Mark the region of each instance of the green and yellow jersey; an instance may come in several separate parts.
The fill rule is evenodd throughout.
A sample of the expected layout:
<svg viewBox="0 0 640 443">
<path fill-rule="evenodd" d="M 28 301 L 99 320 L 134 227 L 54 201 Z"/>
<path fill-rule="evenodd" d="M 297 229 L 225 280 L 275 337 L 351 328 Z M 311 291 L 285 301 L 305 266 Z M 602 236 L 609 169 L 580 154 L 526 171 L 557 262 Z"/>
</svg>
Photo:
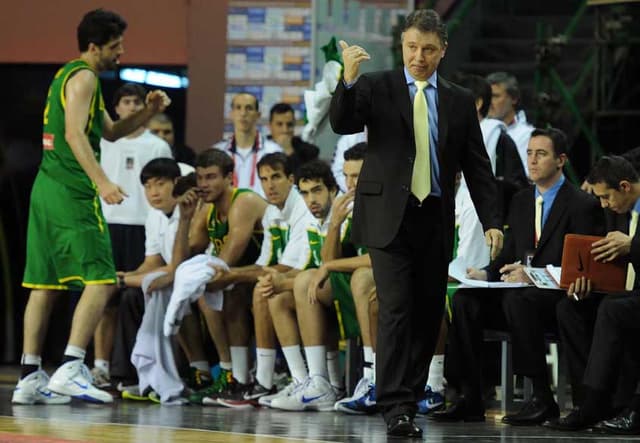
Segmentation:
<svg viewBox="0 0 640 443">
<path fill-rule="evenodd" d="M 215 204 L 212 204 L 207 217 L 207 227 L 209 239 L 213 247 L 212 251 L 212 255 L 217 256 L 219 255 L 226 241 L 229 231 L 229 226 L 228 219 L 221 221 Z M 254 230 L 249 242 L 239 262 L 234 266 L 242 266 L 252 264 L 255 262 L 260 253 L 263 236 L 262 231 Z M 253 191 L 249 189 L 234 188 L 232 192 L 231 204 L 232 206 L 239 195 Z"/>
<path fill-rule="evenodd" d="M 79 163 L 65 138 L 65 116 L 66 106 L 65 87 L 71 77 L 84 69 L 90 70 L 96 74 L 96 82 L 89 110 L 85 132 L 98 162 L 100 154 L 100 141 L 102 132 L 105 108 L 98 74 L 85 61 L 78 59 L 68 63 L 58 70 L 49 88 L 44 114 L 43 141 L 43 155 L 40 170 L 52 179 L 68 187 L 71 191 L 78 192 L 80 196 L 93 197 L 96 193 L 96 188 Z"/>
</svg>

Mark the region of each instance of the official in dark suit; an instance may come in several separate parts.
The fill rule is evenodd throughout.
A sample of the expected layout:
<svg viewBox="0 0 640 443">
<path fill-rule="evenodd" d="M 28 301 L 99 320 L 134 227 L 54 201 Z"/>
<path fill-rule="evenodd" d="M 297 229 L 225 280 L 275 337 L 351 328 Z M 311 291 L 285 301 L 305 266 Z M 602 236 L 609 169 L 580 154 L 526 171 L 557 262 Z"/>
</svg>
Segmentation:
<svg viewBox="0 0 640 443">
<path fill-rule="evenodd" d="M 514 372 L 532 378 L 535 395 L 519 412 L 505 416 L 503 422 L 516 425 L 541 424 L 545 419 L 559 417 L 559 409 L 550 390 L 546 367 L 545 332 L 555 330 L 555 306 L 564 296 L 564 292 L 528 287 L 505 289 L 460 289 L 453 295 L 452 312 L 452 324 L 449 331 L 449 347 L 446 359 L 446 371 L 449 377 L 459 382 L 464 396 L 447 409 L 433 414 L 432 419 L 443 421 L 484 421 L 484 408 L 482 397 L 482 356 L 483 328 L 511 331 Z M 483 270 L 468 269 L 470 278 L 481 280 L 529 283 L 524 270 L 525 266 L 544 267 L 549 264 L 560 266 L 565 233 L 602 234 L 604 230 L 603 214 L 595 198 L 575 187 L 565 180 L 562 169 L 566 161 L 567 142 L 564 133 L 556 129 L 537 129 L 532 132 L 527 151 L 527 161 L 531 179 L 535 185 L 516 193 L 510 206 L 505 246 L 498 258 Z"/>
<path fill-rule="evenodd" d="M 331 102 L 330 119 L 333 130 L 340 134 L 357 133 L 368 127 L 368 151 L 357 186 L 353 217 L 352 241 L 369 247 L 378 294 L 379 306 L 376 387 L 377 400 L 388 426 L 388 434 L 400 436 L 421 436 L 422 430 L 413 423 L 417 402 L 423 394 L 427 376 L 427 368 L 435 347 L 444 308 L 448 263 L 452 255 L 454 222 L 454 185 L 456 171 L 462 169 L 494 255 L 502 248 L 499 214 L 495 209 L 496 185 L 482 141 L 473 99 L 467 91 L 443 79 L 435 72 L 447 46 L 446 28 L 434 10 L 417 10 L 407 16 L 402 35 L 404 68 L 358 76 L 359 64 L 370 57 L 364 49 L 341 41 L 345 77 L 338 85 Z"/>
<path fill-rule="evenodd" d="M 598 426 L 606 431 L 625 434 L 640 433 L 640 395 L 637 386 L 640 369 L 640 287 L 636 270 L 640 270 L 640 236 L 637 231 L 640 208 L 640 177 L 631 164 L 623 158 L 614 156 L 601 158 L 591 171 L 587 180 L 593 192 L 600 200 L 602 206 L 611 210 L 612 216 L 608 218 L 608 234 L 604 239 L 595 243 L 592 252 L 596 261 L 607 261 L 623 259 L 629 263 L 625 292 L 617 294 L 591 294 L 591 283 L 582 277 L 569 287 L 566 298 L 558 305 L 558 319 L 561 336 L 569 362 L 576 409 L 563 418 L 545 423 L 548 427 L 561 430 L 580 430 L 591 426 L 624 408 L 619 416 Z"/>
</svg>

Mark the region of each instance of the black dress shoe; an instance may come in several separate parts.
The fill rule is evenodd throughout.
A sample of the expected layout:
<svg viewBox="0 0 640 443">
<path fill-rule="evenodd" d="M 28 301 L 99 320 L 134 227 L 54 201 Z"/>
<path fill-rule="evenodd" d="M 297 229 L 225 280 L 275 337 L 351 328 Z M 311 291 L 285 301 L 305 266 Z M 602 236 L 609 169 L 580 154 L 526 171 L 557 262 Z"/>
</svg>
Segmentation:
<svg viewBox="0 0 640 443">
<path fill-rule="evenodd" d="M 442 422 L 454 422 L 458 421 L 473 422 L 485 422 L 484 408 L 480 407 L 469 406 L 464 399 L 460 399 L 444 410 L 442 411 L 435 411 L 428 417 L 432 420 Z"/>
<path fill-rule="evenodd" d="M 546 421 L 545 421 L 542 426 L 552 429 L 563 431 L 577 431 L 590 428 L 596 424 L 601 419 L 585 414 L 580 408 L 576 408 L 567 415 L 563 417 Z"/>
<path fill-rule="evenodd" d="M 502 419 L 502 423 L 517 426 L 525 426 L 538 425 L 548 420 L 559 418 L 560 414 L 558 405 L 552 400 L 545 402 L 535 397 L 523 406 L 521 410 L 514 414 L 505 415 Z"/>
<path fill-rule="evenodd" d="M 387 435 L 395 437 L 416 438 L 421 438 L 423 433 L 422 429 L 415 424 L 413 418 L 407 415 L 400 415 L 392 418 L 387 425 Z"/>
<path fill-rule="evenodd" d="M 599 425 L 599 430 L 603 431 L 607 433 L 627 435 L 640 434 L 640 412 L 629 409 L 627 409 L 617 416 L 611 419 L 602 421 Z"/>
</svg>

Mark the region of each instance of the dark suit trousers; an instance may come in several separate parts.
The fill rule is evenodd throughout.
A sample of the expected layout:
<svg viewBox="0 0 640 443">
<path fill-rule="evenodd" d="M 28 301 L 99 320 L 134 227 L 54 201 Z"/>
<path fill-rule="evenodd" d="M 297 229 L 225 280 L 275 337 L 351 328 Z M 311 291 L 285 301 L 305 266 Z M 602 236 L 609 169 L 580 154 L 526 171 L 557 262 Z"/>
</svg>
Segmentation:
<svg viewBox="0 0 640 443">
<path fill-rule="evenodd" d="M 484 334 L 484 329 L 505 330 L 507 329 L 503 305 L 504 300 L 503 289 L 459 289 L 454 295 L 452 301 L 452 320 L 448 335 L 448 344 L 446 358 L 446 376 L 458 382 L 467 400 L 475 407 L 482 407 L 483 376 L 482 372 L 483 362 L 482 354 Z"/>
<path fill-rule="evenodd" d="M 615 402 L 622 406 L 627 406 L 638 380 L 640 355 L 640 296 L 627 294 L 618 296 L 605 297 L 599 306 L 593 338 L 584 377 L 584 384 L 593 389 L 607 392 L 616 389 L 618 394 Z"/>
<path fill-rule="evenodd" d="M 371 257 L 379 304 L 376 359 L 376 390 L 377 402 L 387 422 L 393 417 L 401 414 L 416 415 L 416 401 L 422 398 L 428 374 L 428 368 L 437 340 L 444 311 L 447 275 L 447 264 L 444 252 L 441 202 L 439 198 L 430 197 L 419 207 L 408 204 L 397 236 L 386 248 L 369 248 Z"/>
<path fill-rule="evenodd" d="M 566 297 L 566 292 L 555 290 L 543 290 L 534 287 L 504 291 L 503 307 L 512 341 L 513 353 L 513 365 L 514 373 L 533 378 L 542 378 L 547 379 L 547 371 L 545 333 L 557 333 L 556 306 L 559 301 Z"/>
<path fill-rule="evenodd" d="M 556 311 L 558 322 L 558 328 L 562 346 L 568 362 L 572 391 L 573 405 L 581 405 L 584 398 L 583 379 L 591 345 L 598 307 L 603 297 L 595 295 L 578 302 L 566 297 L 557 304 Z"/>
</svg>

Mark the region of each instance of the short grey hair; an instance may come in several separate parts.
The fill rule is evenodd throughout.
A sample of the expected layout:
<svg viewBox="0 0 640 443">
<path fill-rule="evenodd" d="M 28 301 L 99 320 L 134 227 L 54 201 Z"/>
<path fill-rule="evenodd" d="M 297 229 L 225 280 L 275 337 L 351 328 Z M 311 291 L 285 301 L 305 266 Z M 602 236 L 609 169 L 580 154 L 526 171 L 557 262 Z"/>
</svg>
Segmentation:
<svg viewBox="0 0 640 443">
<path fill-rule="evenodd" d="M 403 33 L 411 28 L 416 28 L 421 32 L 434 32 L 439 38 L 443 46 L 446 46 L 448 42 L 448 35 L 446 27 L 438 13 L 434 10 L 430 9 L 417 9 L 409 14 L 406 18 L 402 31 Z"/>
<path fill-rule="evenodd" d="M 515 76 L 509 73 L 500 71 L 489 74 L 486 78 L 487 82 L 491 85 L 496 84 L 503 84 L 508 95 L 512 98 L 518 101 L 520 100 L 520 91 L 517 80 Z"/>
</svg>

